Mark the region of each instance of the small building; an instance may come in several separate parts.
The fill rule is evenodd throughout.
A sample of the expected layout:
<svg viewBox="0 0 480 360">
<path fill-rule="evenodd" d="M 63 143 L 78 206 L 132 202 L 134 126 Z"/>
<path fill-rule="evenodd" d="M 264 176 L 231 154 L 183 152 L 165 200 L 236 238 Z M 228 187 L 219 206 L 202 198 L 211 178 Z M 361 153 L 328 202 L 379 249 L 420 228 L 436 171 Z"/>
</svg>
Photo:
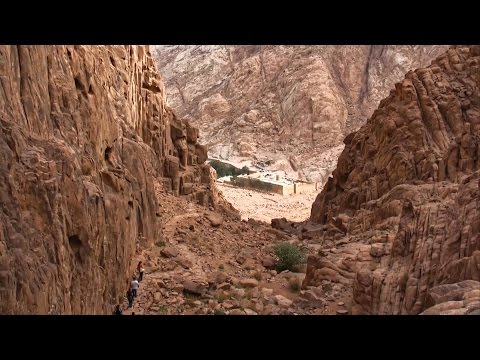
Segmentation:
<svg viewBox="0 0 480 360">
<path fill-rule="evenodd" d="M 318 192 L 319 188 L 319 184 L 318 182 L 312 183 L 298 180 L 294 182 L 294 193 L 297 194 L 303 194 L 315 192 Z"/>
<path fill-rule="evenodd" d="M 272 172 L 264 173 L 260 172 L 248 175 L 240 175 L 234 178 L 230 177 L 225 177 L 218 180 L 235 186 L 274 193 L 282 195 L 304 194 L 307 193 L 318 192 L 319 188 L 318 183 L 311 183 L 299 180 L 294 181 L 293 179 L 289 178 L 280 177 L 280 175 Z"/>
</svg>

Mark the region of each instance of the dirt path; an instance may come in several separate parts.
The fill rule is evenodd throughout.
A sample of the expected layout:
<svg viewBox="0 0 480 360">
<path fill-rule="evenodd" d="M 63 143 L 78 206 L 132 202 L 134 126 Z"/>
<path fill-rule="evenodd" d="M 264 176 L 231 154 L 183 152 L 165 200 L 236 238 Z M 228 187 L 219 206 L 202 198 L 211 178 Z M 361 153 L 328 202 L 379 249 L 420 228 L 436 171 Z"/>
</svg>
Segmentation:
<svg viewBox="0 0 480 360">
<path fill-rule="evenodd" d="M 240 221 L 231 214 L 215 212 L 188 202 L 181 198 L 175 198 L 157 191 L 162 210 L 162 241 L 157 241 L 152 247 L 142 250 L 133 261 L 134 266 L 141 260 L 145 268 L 145 273 L 132 309 L 124 310 L 123 314 L 128 315 L 133 312 L 137 315 L 148 314 L 162 315 L 167 314 L 241 314 L 245 315 L 266 314 L 317 314 L 336 313 L 335 303 L 340 301 L 337 296 L 330 296 L 330 301 L 322 299 L 311 304 L 312 290 L 303 290 L 292 288 L 288 279 L 292 277 L 304 278 L 305 273 L 276 273 L 268 263 L 272 257 L 272 248 L 275 243 L 288 239 L 303 247 L 298 238 L 273 232 L 267 224 L 253 221 Z M 125 298 L 122 308 L 126 308 L 128 302 Z M 269 204 L 276 205 L 273 201 L 266 200 Z M 216 216 L 217 220 L 212 220 L 212 216 Z"/>
</svg>

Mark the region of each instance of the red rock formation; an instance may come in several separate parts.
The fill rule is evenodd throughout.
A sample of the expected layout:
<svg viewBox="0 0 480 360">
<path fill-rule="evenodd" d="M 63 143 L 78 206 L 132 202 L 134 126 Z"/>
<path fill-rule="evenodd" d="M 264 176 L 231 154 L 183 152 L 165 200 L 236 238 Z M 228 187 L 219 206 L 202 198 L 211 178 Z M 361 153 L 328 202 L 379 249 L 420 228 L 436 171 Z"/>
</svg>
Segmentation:
<svg viewBox="0 0 480 360">
<path fill-rule="evenodd" d="M 471 280 L 466 280 L 459 283 L 440 285 L 431 289 L 428 294 L 425 302 L 427 306 L 432 305 L 421 315 L 449 315 L 480 314 L 480 282 Z"/>
<path fill-rule="evenodd" d="M 97 314 L 109 312 L 125 292 L 130 262 L 137 245 L 150 245 L 161 237 L 157 223 L 159 210 L 154 190 L 154 179 L 163 177 L 166 188 L 207 205 L 213 205 L 209 167 L 203 164 L 207 150 L 196 142 L 198 131 L 176 117 L 166 105 L 164 87 L 147 46 L 0 46 L 0 314 L 32 313 Z"/>
<path fill-rule="evenodd" d="M 385 314 L 418 314 L 430 306 L 426 300 L 429 289 L 442 284 L 453 284 L 467 280 L 480 280 L 480 215 L 479 211 L 480 157 L 480 46 L 452 48 L 432 62 L 432 66 L 407 73 L 405 78 L 380 105 L 364 127 L 345 138 L 345 149 L 339 159 L 337 168 L 312 207 L 311 222 L 324 225 L 317 239 L 327 247 L 337 246 L 336 252 L 311 257 L 304 285 L 319 285 L 324 279 L 339 282 L 353 288 L 353 313 Z M 339 225 L 343 226 L 347 232 L 341 231 Z"/>
<path fill-rule="evenodd" d="M 335 167 L 338 156 L 343 149 L 342 139 L 347 134 L 359 128 L 387 94 L 394 83 L 400 81 L 408 70 L 427 65 L 437 56 L 446 50 L 447 46 L 395 45 L 306 45 L 290 46 L 268 45 L 213 45 L 155 46 L 154 56 L 165 79 L 169 103 L 180 116 L 188 116 L 201 131 L 201 142 L 209 144 L 210 155 L 238 162 L 241 158 L 253 160 L 272 160 L 271 168 L 290 172 L 294 175 L 324 183 Z"/>
</svg>

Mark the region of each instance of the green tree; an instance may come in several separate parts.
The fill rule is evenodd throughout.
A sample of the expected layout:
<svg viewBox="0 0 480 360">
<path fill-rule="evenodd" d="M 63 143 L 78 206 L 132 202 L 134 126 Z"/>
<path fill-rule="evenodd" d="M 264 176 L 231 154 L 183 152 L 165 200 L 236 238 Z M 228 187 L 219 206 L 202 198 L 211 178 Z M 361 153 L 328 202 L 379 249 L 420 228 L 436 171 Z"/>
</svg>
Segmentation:
<svg viewBox="0 0 480 360">
<path fill-rule="evenodd" d="M 306 260 L 304 255 L 298 247 L 294 245 L 287 242 L 283 242 L 274 246 L 274 252 L 278 259 L 276 265 L 277 271 L 282 272 L 280 271 L 288 270 L 293 271 L 294 267 L 301 264 L 305 263 Z"/>
</svg>

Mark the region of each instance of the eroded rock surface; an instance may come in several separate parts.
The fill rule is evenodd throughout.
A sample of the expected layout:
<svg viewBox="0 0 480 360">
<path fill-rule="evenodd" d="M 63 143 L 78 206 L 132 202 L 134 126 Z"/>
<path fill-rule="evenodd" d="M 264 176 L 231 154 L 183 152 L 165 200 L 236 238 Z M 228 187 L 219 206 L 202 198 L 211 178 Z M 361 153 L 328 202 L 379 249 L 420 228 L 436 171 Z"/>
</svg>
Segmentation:
<svg viewBox="0 0 480 360">
<path fill-rule="evenodd" d="M 363 124 L 394 84 L 409 70 L 428 65 L 430 61 L 448 48 L 443 46 L 225 46 L 190 46 L 156 46 L 155 56 L 166 82 L 169 104 L 182 116 L 188 117 L 201 131 L 201 142 L 209 145 L 210 155 L 230 159 L 239 158 L 275 161 L 274 168 L 285 170 L 302 178 L 325 182 L 335 167 L 339 155 L 343 148 L 342 138 Z"/>
<path fill-rule="evenodd" d="M 130 262 L 138 248 L 151 245 L 162 239 L 157 222 L 161 212 L 154 191 L 154 179 L 159 180 L 165 190 L 207 206 L 216 206 L 210 167 L 203 164 L 207 156 L 206 147 L 197 143 L 198 131 L 187 122 L 176 117 L 166 105 L 164 87 L 148 48 L 141 46 L 0 46 L 0 314 L 32 313 L 83 314 L 109 313 L 124 295 L 131 272 Z"/>
<path fill-rule="evenodd" d="M 352 314 L 413 314 L 439 312 L 456 309 L 460 312 L 473 311 L 475 305 L 466 304 L 468 299 L 476 299 L 476 288 L 480 279 L 480 214 L 479 210 L 480 176 L 480 46 L 452 48 L 432 62 L 431 66 L 410 72 L 381 103 L 365 126 L 345 138 L 345 149 L 339 159 L 337 168 L 312 206 L 310 224 L 303 224 L 304 233 L 311 234 L 311 242 L 320 244 L 319 254 L 309 259 L 304 286 L 317 286 L 325 280 L 333 281 L 353 292 Z M 455 293 L 455 297 L 437 301 L 444 290 L 444 286 Z M 466 281 L 471 281 L 467 290 L 461 290 Z M 463 304 L 443 304 L 449 301 L 459 301 Z"/>
<path fill-rule="evenodd" d="M 432 306 L 420 314 L 424 315 L 451 315 L 480 314 L 480 282 L 471 280 L 466 280 L 459 283 L 440 285 L 429 290 L 426 301 L 426 306 L 431 305 Z"/>
</svg>

